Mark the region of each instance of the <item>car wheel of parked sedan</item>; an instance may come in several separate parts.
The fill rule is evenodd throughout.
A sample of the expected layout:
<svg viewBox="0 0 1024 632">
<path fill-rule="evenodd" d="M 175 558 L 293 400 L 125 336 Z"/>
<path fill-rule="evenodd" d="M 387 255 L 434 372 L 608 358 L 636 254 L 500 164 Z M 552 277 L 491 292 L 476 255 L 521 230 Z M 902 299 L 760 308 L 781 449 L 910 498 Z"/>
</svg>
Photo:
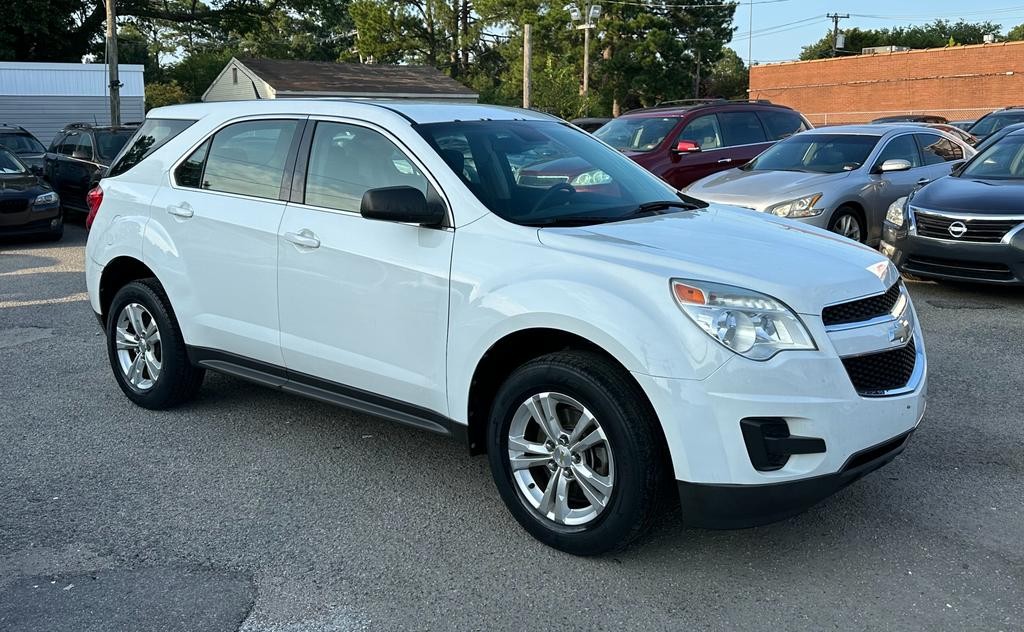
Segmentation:
<svg viewBox="0 0 1024 632">
<path fill-rule="evenodd" d="M 108 356 L 117 382 L 128 398 L 138 405 L 150 409 L 165 409 L 184 402 L 194 397 L 200 388 L 205 371 L 190 364 L 179 327 L 164 290 L 155 279 L 144 279 L 127 284 L 117 292 L 108 312 L 106 328 Z"/>
<path fill-rule="evenodd" d="M 864 243 L 866 236 L 866 232 L 859 214 L 856 210 L 844 206 L 836 210 L 831 219 L 828 226 L 829 230 L 855 241 Z"/>
<path fill-rule="evenodd" d="M 58 241 L 62 239 L 64 234 L 64 230 L 63 213 L 59 216 L 61 221 L 57 228 L 53 229 L 46 235 L 46 239 L 52 241 Z"/>
<path fill-rule="evenodd" d="M 654 521 L 664 498 L 668 459 L 656 426 L 657 420 L 638 385 L 624 371 L 596 353 L 560 352 L 542 356 L 516 369 L 499 390 L 493 404 L 488 431 L 488 450 L 491 470 L 501 496 L 518 522 L 537 539 L 559 550 L 578 555 L 594 555 L 625 547 L 644 533 Z"/>
</svg>

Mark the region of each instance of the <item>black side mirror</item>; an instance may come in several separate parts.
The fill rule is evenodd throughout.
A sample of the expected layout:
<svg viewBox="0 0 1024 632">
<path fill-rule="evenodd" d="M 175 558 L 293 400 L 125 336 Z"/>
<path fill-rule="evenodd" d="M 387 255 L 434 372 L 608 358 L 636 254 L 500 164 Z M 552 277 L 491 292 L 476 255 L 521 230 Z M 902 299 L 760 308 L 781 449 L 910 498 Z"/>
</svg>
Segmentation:
<svg viewBox="0 0 1024 632">
<path fill-rule="evenodd" d="M 967 160 L 958 162 L 951 170 L 951 175 L 956 177 L 961 175 L 967 164 Z"/>
<path fill-rule="evenodd" d="M 360 212 L 362 216 L 368 219 L 405 223 L 413 223 L 429 226 L 438 226 L 445 220 L 445 211 L 442 204 L 428 204 L 426 197 L 421 190 L 408 186 L 394 186 L 367 190 L 361 199 Z"/>
</svg>

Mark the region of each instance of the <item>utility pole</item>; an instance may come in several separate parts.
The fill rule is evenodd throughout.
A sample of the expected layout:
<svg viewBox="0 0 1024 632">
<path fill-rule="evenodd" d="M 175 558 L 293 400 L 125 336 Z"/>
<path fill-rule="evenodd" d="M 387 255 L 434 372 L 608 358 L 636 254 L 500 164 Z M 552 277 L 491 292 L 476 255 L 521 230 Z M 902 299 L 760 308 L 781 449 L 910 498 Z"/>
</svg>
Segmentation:
<svg viewBox="0 0 1024 632">
<path fill-rule="evenodd" d="M 115 0 L 105 0 L 106 8 L 106 40 L 105 45 L 109 79 L 110 115 L 111 126 L 116 127 L 121 125 L 119 89 L 123 84 L 119 81 L 118 70 L 118 52 L 116 26 L 116 19 Z"/>
<path fill-rule="evenodd" d="M 575 26 L 576 30 L 584 30 L 583 82 L 581 94 L 586 99 L 589 93 L 589 68 L 590 62 L 589 58 L 590 36 L 590 31 L 596 27 L 595 21 L 601 16 L 602 6 L 596 5 L 586 5 L 583 13 L 574 5 L 569 5 L 568 8 L 572 22 L 582 22 Z"/>
<path fill-rule="evenodd" d="M 748 41 L 748 51 L 747 60 L 748 72 L 752 65 L 752 43 L 753 21 L 753 0 L 750 0 L 749 7 Z"/>
<path fill-rule="evenodd" d="M 531 28 L 531 24 L 523 24 L 523 108 L 529 109 L 531 100 L 531 80 L 532 68 L 531 59 L 532 53 Z"/>
<path fill-rule="evenodd" d="M 838 53 L 839 45 L 838 47 L 839 31 L 839 21 L 842 19 L 849 19 L 851 15 L 847 14 L 830 13 L 826 15 L 827 18 L 832 20 L 834 25 L 833 29 L 832 48 L 832 57 L 836 57 Z"/>
</svg>

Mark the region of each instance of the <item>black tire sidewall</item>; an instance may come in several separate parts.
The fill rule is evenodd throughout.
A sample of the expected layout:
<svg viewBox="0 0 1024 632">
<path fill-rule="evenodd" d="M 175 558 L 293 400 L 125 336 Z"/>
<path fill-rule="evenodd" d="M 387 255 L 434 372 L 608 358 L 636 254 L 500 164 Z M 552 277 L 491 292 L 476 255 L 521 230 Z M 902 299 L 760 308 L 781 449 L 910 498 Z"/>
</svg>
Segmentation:
<svg viewBox="0 0 1024 632">
<path fill-rule="evenodd" d="M 629 403 L 635 406 L 640 402 L 620 402 L 608 394 L 607 386 L 593 376 L 565 366 L 530 363 L 515 371 L 500 389 L 493 403 L 488 432 L 488 454 L 493 475 L 500 494 L 516 520 L 538 540 L 563 551 L 584 555 L 598 554 L 617 548 L 632 533 L 645 510 L 643 506 L 646 469 L 659 465 L 646 462 L 636 443 L 645 439 L 636 432 L 638 424 L 632 425 L 626 421 L 631 415 Z M 609 441 L 615 465 L 615 484 L 609 504 L 596 519 L 585 525 L 568 527 L 556 524 L 539 516 L 524 500 L 513 477 L 508 455 L 508 431 L 515 411 L 529 396 L 548 391 L 562 393 L 580 401 L 597 418 Z"/>
<path fill-rule="evenodd" d="M 174 376 L 179 374 L 178 367 L 174 366 L 176 359 L 184 357 L 184 353 L 176 353 L 176 345 L 183 345 L 175 323 L 163 307 L 155 292 L 145 283 L 136 281 L 128 284 L 118 291 L 109 308 L 106 325 L 106 343 L 109 361 L 117 383 L 128 398 L 138 405 L 148 408 L 162 408 L 172 397 L 175 389 Z M 156 321 L 160 333 L 161 355 L 161 364 L 160 377 L 152 388 L 145 391 L 141 391 L 132 386 L 122 372 L 117 356 L 115 331 L 118 317 L 123 308 L 130 303 L 139 303 L 147 309 Z"/>
</svg>

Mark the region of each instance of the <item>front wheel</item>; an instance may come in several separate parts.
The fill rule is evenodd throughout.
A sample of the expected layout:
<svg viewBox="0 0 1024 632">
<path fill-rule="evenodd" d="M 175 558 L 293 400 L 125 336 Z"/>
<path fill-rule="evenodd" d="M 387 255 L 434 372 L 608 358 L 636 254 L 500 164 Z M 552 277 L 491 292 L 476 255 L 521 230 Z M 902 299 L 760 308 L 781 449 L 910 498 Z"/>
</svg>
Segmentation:
<svg viewBox="0 0 1024 632">
<path fill-rule="evenodd" d="M 847 207 L 840 207 L 833 215 L 829 223 L 828 229 L 852 240 L 863 243 L 866 238 L 866 231 L 858 213 L 854 209 Z"/>
<path fill-rule="evenodd" d="M 666 495 L 667 461 L 656 419 L 640 388 L 625 371 L 597 354 L 584 352 L 557 352 L 536 359 L 515 370 L 499 390 L 494 402 L 488 430 L 488 451 L 492 473 L 501 496 L 518 522 L 537 539 L 559 550 L 578 555 L 594 555 L 626 547 L 650 528 Z"/>
</svg>

